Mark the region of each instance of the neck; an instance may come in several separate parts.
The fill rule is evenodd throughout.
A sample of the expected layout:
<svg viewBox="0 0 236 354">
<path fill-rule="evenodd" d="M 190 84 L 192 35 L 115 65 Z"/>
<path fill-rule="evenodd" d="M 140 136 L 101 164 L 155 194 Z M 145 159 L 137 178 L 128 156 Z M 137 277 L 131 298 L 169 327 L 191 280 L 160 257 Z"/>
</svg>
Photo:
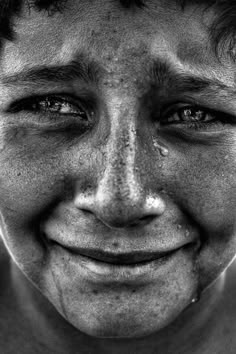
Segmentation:
<svg viewBox="0 0 236 354">
<path fill-rule="evenodd" d="M 225 287 L 224 280 L 224 276 L 222 276 L 209 288 L 204 293 L 199 301 L 190 306 L 170 325 L 159 332 L 147 337 L 131 339 L 105 339 L 94 338 L 86 335 L 76 329 L 60 316 L 54 308 L 33 286 L 18 269 L 15 265 L 12 265 L 12 280 L 21 314 L 28 323 L 31 331 L 35 331 L 35 337 L 39 339 L 47 347 L 49 351 L 60 353 L 73 353 L 79 348 L 80 353 L 89 353 L 93 354 L 101 353 L 106 354 L 110 353 L 117 354 L 130 352 L 140 354 L 146 353 L 148 348 L 148 353 L 174 353 L 179 352 L 189 354 L 195 354 L 202 353 L 201 349 L 214 334 L 217 329 L 217 323 L 216 319 L 220 316 L 219 311 L 222 310 L 222 301 Z"/>
</svg>

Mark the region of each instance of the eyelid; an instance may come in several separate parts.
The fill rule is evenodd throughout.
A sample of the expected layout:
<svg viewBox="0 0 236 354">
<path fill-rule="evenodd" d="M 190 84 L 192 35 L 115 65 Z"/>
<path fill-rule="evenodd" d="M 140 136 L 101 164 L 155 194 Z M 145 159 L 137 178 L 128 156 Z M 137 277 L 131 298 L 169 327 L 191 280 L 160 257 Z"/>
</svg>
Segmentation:
<svg viewBox="0 0 236 354">
<path fill-rule="evenodd" d="M 161 118 L 169 118 L 167 117 L 175 113 L 176 113 L 181 110 L 186 109 L 202 110 L 203 111 L 206 113 L 216 117 L 216 118 L 221 117 L 221 121 L 224 118 L 229 120 L 229 119 L 233 120 L 233 118 L 235 119 L 232 114 L 227 113 L 210 108 L 204 106 L 199 104 L 189 103 L 178 103 L 176 104 L 171 106 L 171 108 L 164 110 L 161 113 Z"/>
<path fill-rule="evenodd" d="M 209 112 L 213 112 L 213 110 L 208 108 L 206 108 L 198 104 L 194 103 L 177 103 L 175 104 L 171 104 L 171 107 L 168 106 L 168 108 L 162 110 L 161 113 L 162 116 L 167 116 L 175 113 L 181 110 L 186 109 L 196 109 L 203 110 Z"/>
<path fill-rule="evenodd" d="M 24 105 L 25 106 L 39 102 L 48 99 L 56 99 L 61 102 L 65 101 L 78 107 L 82 109 L 86 112 L 90 109 L 90 107 L 91 103 L 86 101 L 86 106 L 83 99 L 79 99 L 79 98 L 71 94 L 66 93 L 65 95 L 64 93 L 58 94 L 59 93 L 53 94 L 48 94 L 48 93 L 44 95 L 34 95 L 23 98 L 16 100 L 12 103 L 6 108 L 5 113 L 17 113 L 24 109 Z"/>
</svg>

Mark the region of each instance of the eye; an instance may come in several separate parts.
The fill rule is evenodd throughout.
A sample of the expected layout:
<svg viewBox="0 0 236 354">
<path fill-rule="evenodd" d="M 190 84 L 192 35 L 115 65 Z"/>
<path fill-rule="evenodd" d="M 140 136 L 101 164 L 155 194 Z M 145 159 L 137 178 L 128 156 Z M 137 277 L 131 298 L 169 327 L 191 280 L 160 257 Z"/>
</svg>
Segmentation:
<svg viewBox="0 0 236 354">
<path fill-rule="evenodd" d="M 162 120 L 162 124 L 178 123 L 189 122 L 208 122 L 212 121 L 216 119 L 216 115 L 215 114 L 199 108 L 197 107 L 184 107 L 170 113 Z"/>
<path fill-rule="evenodd" d="M 33 97 L 26 99 L 14 104 L 10 107 L 8 111 L 12 113 L 16 113 L 21 111 L 25 111 L 35 113 L 47 114 L 67 116 L 79 116 L 85 118 L 87 115 L 85 111 L 75 100 L 70 97 L 52 96 L 44 96 L 40 97 Z"/>
<path fill-rule="evenodd" d="M 85 133 L 93 127 L 94 123 L 93 110 L 92 111 L 93 104 L 90 99 L 81 101 L 78 99 L 68 95 L 46 95 L 44 96 L 34 96 L 24 99 L 22 99 L 10 105 L 6 111 L 9 114 L 15 114 L 28 122 L 30 126 L 34 125 L 40 129 L 44 129 L 48 131 L 65 132 L 72 134 L 80 135 Z"/>
<path fill-rule="evenodd" d="M 169 124 L 170 123 L 173 122 L 199 122 L 199 121 L 203 122 L 207 122 L 211 121 L 215 119 L 215 116 L 201 109 L 188 107 L 189 108 L 184 108 L 171 115 L 168 119 Z"/>
<path fill-rule="evenodd" d="M 187 128 L 204 129 L 214 128 L 217 124 L 217 128 L 222 127 L 226 124 L 232 124 L 233 120 L 232 116 L 228 114 L 207 109 L 197 106 L 187 106 L 179 108 L 173 108 L 168 112 L 162 115 L 160 120 L 160 124 L 164 126 L 167 125 L 181 125 Z"/>
</svg>

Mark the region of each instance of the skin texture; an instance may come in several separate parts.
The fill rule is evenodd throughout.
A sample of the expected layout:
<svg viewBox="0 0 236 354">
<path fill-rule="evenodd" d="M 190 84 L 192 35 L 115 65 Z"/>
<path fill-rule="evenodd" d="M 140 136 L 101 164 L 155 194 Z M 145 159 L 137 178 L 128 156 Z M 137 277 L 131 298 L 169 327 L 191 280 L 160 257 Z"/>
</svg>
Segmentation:
<svg viewBox="0 0 236 354">
<path fill-rule="evenodd" d="M 21 18 L 16 20 L 17 42 L 6 42 L 1 54 L 0 145 L 0 208 L 2 239 L 13 261 L 9 290 L 5 290 L 3 299 L 10 298 L 27 324 L 22 329 L 23 334 L 32 331 L 37 317 L 39 328 L 36 341 L 33 334 L 30 342 L 40 354 L 50 348 L 59 353 L 72 352 L 79 347 L 81 353 L 94 352 L 99 348 L 101 353 L 124 353 L 144 353 L 148 346 L 150 352 L 173 353 L 176 349 L 183 353 L 214 353 L 216 338 L 220 354 L 225 345 L 219 324 L 212 330 L 218 316 L 227 321 L 220 311 L 225 303 L 225 287 L 220 275 L 233 260 L 236 251 L 235 218 L 236 124 L 234 95 L 235 65 L 225 58 L 219 61 L 210 45 L 207 29 L 213 18 L 210 12 L 203 16 L 201 10 L 189 6 L 184 13 L 171 2 L 150 0 L 149 7 L 144 10 L 133 9 L 125 11 L 116 1 L 70 1 L 64 13 L 49 17 L 42 13 L 25 10 Z M 165 251 L 183 247 L 172 259 L 157 269 L 154 275 L 146 280 L 132 282 L 92 278 L 69 253 L 51 244 L 49 239 L 65 246 L 90 247 L 117 253 L 147 250 Z M 93 80 L 75 78 L 57 83 L 44 79 L 19 82 L 12 76 L 24 70 L 41 65 L 62 65 L 83 58 L 93 67 Z M 80 116 L 33 112 L 23 108 L 13 111 L 16 102 L 36 95 L 45 96 L 54 94 L 75 97 L 74 102 L 86 111 L 89 123 L 81 123 Z M 209 78 L 229 87 L 230 94 L 213 87 L 203 92 L 181 92 L 175 85 L 175 79 L 160 78 L 154 82 L 149 73 L 154 60 L 168 64 L 172 75 L 183 73 Z M 160 123 L 160 112 L 194 103 L 206 108 L 221 112 L 217 121 L 197 129 L 193 124 Z M 209 339 L 203 336 L 196 342 L 187 339 L 199 335 L 199 328 L 212 334 Z M 205 294 L 199 303 L 192 305 L 192 300 L 200 297 L 205 289 Z M 220 119 L 227 113 L 230 117 L 223 124 Z M 31 352 L 22 342 L 22 353 Z M 55 125 L 62 122 L 62 129 Z M 74 130 L 67 129 L 71 123 Z M 29 279 L 38 289 L 31 286 Z M 18 269 L 26 275 L 27 281 Z"/>
</svg>

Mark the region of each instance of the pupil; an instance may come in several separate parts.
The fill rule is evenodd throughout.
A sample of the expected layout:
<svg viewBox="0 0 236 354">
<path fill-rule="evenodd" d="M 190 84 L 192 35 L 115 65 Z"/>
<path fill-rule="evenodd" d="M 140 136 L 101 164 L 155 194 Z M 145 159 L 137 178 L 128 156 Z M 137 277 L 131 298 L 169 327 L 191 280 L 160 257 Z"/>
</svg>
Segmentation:
<svg viewBox="0 0 236 354">
<path fill-rule="evenodd" d="M 62 105 L 58 102 L 54 100 L 45 100 L 40 102 L 40 106 L 45 110 L 49 109 L 55 112 L 59 111 L 59 110 L 61 106 Z"/>
<path fill-rule="evenodd" d="M 205 118 L 205 114 L 202 110 L 186 109 L 185 109 L 182 114 L 182 119 L 185 121 L 189 121 L 189 120 L 193 121 L 197 121 L 201 120 Z"/>
</svg>

